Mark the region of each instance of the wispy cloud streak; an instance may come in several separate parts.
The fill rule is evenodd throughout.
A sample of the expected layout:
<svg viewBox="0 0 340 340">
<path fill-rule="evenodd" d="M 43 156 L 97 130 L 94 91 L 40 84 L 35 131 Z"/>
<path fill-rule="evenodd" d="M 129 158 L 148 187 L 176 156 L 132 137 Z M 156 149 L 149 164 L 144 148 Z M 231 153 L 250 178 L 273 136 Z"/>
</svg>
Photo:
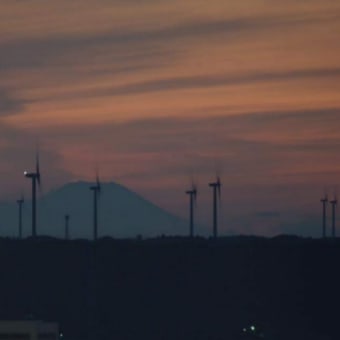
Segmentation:
<svg viewBox="0 0 340 340">
<path fill-rule="evenodd" d="M 212 0 L 209 4 L 203 1 L 111 1 L 79 0 L 54 2 L 34 0 L 0 3 L 0 151 L 3 197 L 13 191 L 20 191 L 23 166 L 31 164 L 37 137 L 42 141 L 44 173 L 48 174 L 47 188 L 72 178 L 89 179 L 93 177 L 94 163 L 100 164 L 103 179 L 120 181 L 176 213 L 186 214 L 183 191 L 194 173 L 200 183 L 201 221 L 209 221 L 211 193 L 207 184 L 219 169 L 223 176 L 223 208 L 226 213 L 225 231 L 240 230 L 250 232 L 259 228 L 264 233 L 291 230 L 286 223 L 294 224 L 298 209 L 313 215 L 314 204 L 319 204 L 319 189 L 337 182 L 340 169 L 339 147 L 340 111 L 339 91 L 340 65 L 340 47 L 337 33 L 340 28 L 340 6 L 334 2 L 314 0 L 307 3 L 291 1 L 274 5 L 271 1 L 246 0 L 242 2 Z M 301 218 L 302 228 L 312 220 Z"/>
</svg>

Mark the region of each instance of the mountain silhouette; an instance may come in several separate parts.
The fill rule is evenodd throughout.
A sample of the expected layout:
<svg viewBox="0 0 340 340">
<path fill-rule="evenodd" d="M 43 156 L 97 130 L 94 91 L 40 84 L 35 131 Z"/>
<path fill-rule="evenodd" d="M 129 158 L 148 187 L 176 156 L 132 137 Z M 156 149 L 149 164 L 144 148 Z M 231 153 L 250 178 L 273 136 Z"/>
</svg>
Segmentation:
<svg viewBox="0 0 340 340">
<path fill-rule="evenodd" d="M 187 235 L 187 221 L 169 213 L 125 187 L 116 183 L 110 182 L 101 184 L 102 190 L 99 201 L 98 211 L 99 217 L 98 221 L 99 225 L 98 231 L 99 237 L 108 236 L 120 238 L 141 236 L 150 237 L 165 235 Z M 81 181 L 67 184 L 46 194 L 38 200 L 38 221 L 37 231 L 38 235 L 48 235 L 58 237 L 64 237 L 64 214 L 70 214 L 70 238 L 92 238 L 93 232 L 93 194 L 88 188 L 95 183 Z M 18 210 L 17 203 L 0 203 L 0 234 L 4 236 L 18 236 Z M 31 236 L 31 201 L 27 200 L 24 205 L 23 214 L 23 236 Z"/>
</svg>

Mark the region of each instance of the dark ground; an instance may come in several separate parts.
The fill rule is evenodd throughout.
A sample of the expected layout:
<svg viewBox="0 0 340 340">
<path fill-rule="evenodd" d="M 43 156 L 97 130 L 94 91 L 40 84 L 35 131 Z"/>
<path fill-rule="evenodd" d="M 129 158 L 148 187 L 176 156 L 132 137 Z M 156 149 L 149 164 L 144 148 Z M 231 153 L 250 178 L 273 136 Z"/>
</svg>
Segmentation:
<svg viewBox="0 0 340 340">
<path fill-rule="evenodd" d="M 340 339 L 339 313 L 340 305 L 340 240 L 314 240 L 283 236 L 271 239 L 251 237 L 236 237 L 217 240 L 166 238 L 138 241 L 102 239 L 95 244 L 87 241 L 65 241 L 47 238 L 20 240 L 0 239 L 0 319 L 22 318 L 32 314 L 37 318 L 59 322 L 65 335 L 64 340 L 107 339 L 189 340 L 194 339 L 246 339 L 241 329 L 252 324 L 262 328 L 266 339 Z"/>
</svg>

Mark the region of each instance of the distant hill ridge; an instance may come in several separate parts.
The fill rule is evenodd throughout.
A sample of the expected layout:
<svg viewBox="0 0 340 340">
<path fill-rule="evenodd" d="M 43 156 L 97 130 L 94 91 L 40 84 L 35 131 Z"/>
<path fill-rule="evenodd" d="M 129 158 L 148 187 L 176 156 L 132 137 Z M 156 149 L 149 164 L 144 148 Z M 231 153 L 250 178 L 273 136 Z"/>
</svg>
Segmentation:
<svg viewBox="0 0 340 340">
<path fill-rule="evenodd" d="M 166 211 L 134 192 L 119 184 L 112 182 L 103 182 L 99 203 L 99 236 L 124 237 L 134 237 L 138 235 L 150 237 L 161 235 L 185 235 L 187 231 L 187 222 L 180 218 Z M 38 234 L 59 237 L 64 236 L 64 214 L 70 214 L 70 232 L 71 238 L 92 238 L 93 195 L 88 188 L 94 183 L 79 181 L 66 184 L 49 192 L 38 200 Z M 0 223 L 1 229 L 0 234 L 4 236 L 16 236 L 18 228 L 18 212 L 17 203 L 0 203 Z M 24 236 L 30 235 L 31 217 L 31 202 L 26 200 L 23 212 L 23 222 Z"/>
</svg>

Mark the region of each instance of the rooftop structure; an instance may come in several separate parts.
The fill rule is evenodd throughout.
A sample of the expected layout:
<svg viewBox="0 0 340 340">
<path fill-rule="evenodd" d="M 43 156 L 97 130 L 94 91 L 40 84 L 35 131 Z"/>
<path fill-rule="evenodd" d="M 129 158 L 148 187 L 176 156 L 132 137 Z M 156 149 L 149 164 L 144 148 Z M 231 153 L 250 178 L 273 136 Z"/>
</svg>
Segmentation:
<svg viewBox="0 0 340 340">
<path fill-rule="evenodd" d="M 3 340 L 59 340 L 59 327 L 57 323 L 39 321 L 39 320 L 7 320 L 5 321 L 0 321 L 0 339 Z"/>
</svg>

